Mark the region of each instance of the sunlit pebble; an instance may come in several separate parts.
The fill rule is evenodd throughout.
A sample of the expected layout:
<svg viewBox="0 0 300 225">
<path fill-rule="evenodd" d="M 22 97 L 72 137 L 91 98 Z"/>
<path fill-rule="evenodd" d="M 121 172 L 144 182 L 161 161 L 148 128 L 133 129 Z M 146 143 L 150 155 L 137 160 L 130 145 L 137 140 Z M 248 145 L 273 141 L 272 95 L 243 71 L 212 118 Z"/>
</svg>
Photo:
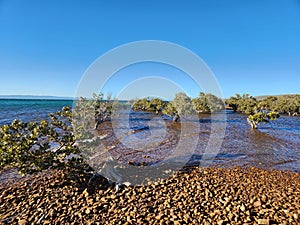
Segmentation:
<svg viewBox="0 0 300 225">
<path fill-rule="evenodd" d="M 172 224 L 192 223 L 207 224 L 242 224 L 268 224 L 275 222 L 283 224 L 299 224 L 299 190 L 300 184 L 299 173 L 287 173 L 279 171 L 266 171 L 255 168 L 243 169 L 236 167 L 231 169 L 203 168 L 184 173 L 176 173 L 168 179 L 152 182 L 148 186 L 122 187 L 116 194 L 113 186 L 109 186 L 105 183 L 99 183 L 95 186 L 89 186 L 86 182 L 90 179 L 81 174 L 71 179 L 61 171 L 37 175 L 16 185 L 7 186 L 4 191 L 0 190 L 0 199 L 2 208 L 0 208 L 0 221 L 9 218 L 11 223 L 30 224 L 39 222 L 47 224 L 54 224 L 75 222 L 89 224 L 95 219 L 100 224 L 109 224 L 113 221 L 122 224 L 130 223 L 135 224 L 153 223 L 156 221 L 163 224 L 172 221 Z M 19 216 L 17 212 L 22 212 Z"/>
</svg>

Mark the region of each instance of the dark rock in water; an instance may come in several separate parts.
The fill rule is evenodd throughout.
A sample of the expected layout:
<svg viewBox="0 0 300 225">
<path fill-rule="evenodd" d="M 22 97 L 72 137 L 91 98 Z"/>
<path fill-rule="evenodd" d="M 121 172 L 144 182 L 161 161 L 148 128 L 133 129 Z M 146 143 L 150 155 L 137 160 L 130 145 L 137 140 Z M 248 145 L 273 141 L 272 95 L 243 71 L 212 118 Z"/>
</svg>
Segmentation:
<svg viewBox="0 0 300 225">
<path fill-rule="evenodd" d="M 131 127 L 131 131 L 130 131 L 126 134 L 134 134 L 134 133 L 146 130 L 149 130 L 149 126 L 143 126 L 139 127 Z"/>
<path fill-rule="evenodd" d="M 129 161 L 128 163 L 129 165 L 138 166 L 146 166 L 150 165 L 150 163 L 144 162 L 133 161 Z"/>
</svg>

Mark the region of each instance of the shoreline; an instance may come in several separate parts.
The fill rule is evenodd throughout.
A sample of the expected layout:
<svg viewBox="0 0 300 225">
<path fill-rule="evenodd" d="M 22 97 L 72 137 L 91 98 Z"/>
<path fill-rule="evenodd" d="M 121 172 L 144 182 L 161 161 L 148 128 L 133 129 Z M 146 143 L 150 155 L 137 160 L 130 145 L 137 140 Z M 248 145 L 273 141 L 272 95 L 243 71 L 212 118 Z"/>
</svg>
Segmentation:
<svg viewBox="0 0 300 225">
<path fill-rule="evenodd" d="M 254 167 L 241 168 L 236 166 L 230 168 L 210 167 L 198 169 L 194 167 L 182 172 L 178 172 L 169 178 L 146 186 L 122 187 L 116 194 L 114 186 L 101 177 L 88 184 L 91 174 L 85 174 L 79 171 L 71 173 L 61 170 L 48 170 L 19 180 L 0 187 L 0 221 L 9 223 L 30 224 L 38 222 L 42 224 L 69 224 L 73 223 L 94 224 L 116 224 L 120 222 L 124 224 L 298 224 L 300 213 L 300 173 L 276 170 L 267 170 Z"/>
</svg>

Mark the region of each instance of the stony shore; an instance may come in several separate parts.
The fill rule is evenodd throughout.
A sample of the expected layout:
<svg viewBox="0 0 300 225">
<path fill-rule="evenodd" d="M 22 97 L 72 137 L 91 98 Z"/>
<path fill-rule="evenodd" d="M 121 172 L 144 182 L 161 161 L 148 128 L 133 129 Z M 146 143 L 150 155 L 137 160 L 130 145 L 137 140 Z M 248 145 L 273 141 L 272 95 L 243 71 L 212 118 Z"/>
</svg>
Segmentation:
<svg viewBox="0 0 300 225">
<path fill-rule="evenodd" d="M 53 170 L 4 184 L 0 185 L 0 224 L 300 224 L 300 173 L 276 171 L 269 171 L 252 167 L 246 168 L 236 167 L 232 168 L 196 168 L 183 172 L 179 172 L 166 180 L 153 183 L 147 186 L 124 187 L 116 193 L 114 186 L 107 183 L 105 179 L 101 178 L 88 183 L 91 176 L 80 172 L 72 173 L 60 170 Z"/>
</svg>

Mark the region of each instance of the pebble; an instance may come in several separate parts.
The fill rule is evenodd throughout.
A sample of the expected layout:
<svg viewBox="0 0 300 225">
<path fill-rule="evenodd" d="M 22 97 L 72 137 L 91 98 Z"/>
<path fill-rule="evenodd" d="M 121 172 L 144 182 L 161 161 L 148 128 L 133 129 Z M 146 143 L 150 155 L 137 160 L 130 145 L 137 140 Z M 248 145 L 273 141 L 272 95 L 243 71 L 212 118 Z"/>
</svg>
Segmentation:
<svg viewBox="0 0 300 225">
<path fill-rule="evenodd" d="M 260 207 L 262 205 L 260 201 L 255 201 L 257 202 L 254 202 L 253 206 L 254 204 L 254 207 Z"/>
<path fill-rule="evenodd" d="M 276 171 L 269 171 L 252 167 L 245 169 L 238 167 L 232 168 L 202 168 L 175 174 L 166 180 L 158 181 L 147 186 L 130 187 L 122 187 L 116 194 L 113 187 L 103 178 L 89 184 L 90 176 L 79 171 L 69 176 L 65 170 L 51 171 L 47 174 L 40 173 L 26 180 L 26 186 L 23 180 L 0 187 L 0 224 L 7 219 L 9 224 L 36 224 L 38 219 L 43 218 L 40 223 L 49 224 L 68 224 L 72 223 L 83 224 L 209 224 L 257 224 L 266 225 L 271 223 L 280 224 L 299 224 L 300 173 Z M 16 211 L 22 211 L 22 215 L 16 215 Z M 48 179 L 40 179 L 44 176 Z"/>
<path fill-rule="evenodd" d="M 27 224 L 27 220 L 26 219 L 22 219 L 18 221 L 18 224 L 21 225 L 26 225 Z"/>
<path fill-rule="evenodd" d="M 246 208 L 245 207 L 244 205 L 241 205 L 240 210 L 244 212 Z"/>
<path fill-rule="evenodd" d="M 258 219 L 258 224 L 263 225 L 269 225 L 270 223 L 269 219 Z"/>
</svg>

